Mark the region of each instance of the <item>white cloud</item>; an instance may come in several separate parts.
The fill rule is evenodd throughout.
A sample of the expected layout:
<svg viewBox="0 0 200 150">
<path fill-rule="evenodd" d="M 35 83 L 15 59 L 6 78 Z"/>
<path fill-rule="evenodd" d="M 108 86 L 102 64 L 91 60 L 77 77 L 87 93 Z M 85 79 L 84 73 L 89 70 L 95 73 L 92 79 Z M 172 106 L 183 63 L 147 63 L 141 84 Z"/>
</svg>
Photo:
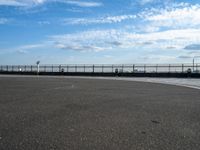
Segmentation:
<svg viewBox="0 0 200 150">
<path fill-rule="evenodd" d="M 9 22 L 9 19 L 4 18 L 0 18 L 0 24 L 5 24 Z"/>
<path fill-rule="evenodd" d="M 147 23 L 155 27 L 167 27 L 171 29 L 190 28 L 199 28 L 200 26 L 200 5 L 196 4 L 197 5 L 192 5 L 186 3 L 182 3 L 178 4 L 175 4 L 170 7 L 167 7 L 163 9 L 154 9 L 148 10 L 138 15 L 146 21 L 148 21 Z"/>
<path fill-rule="evenodd" d="M 0 0 L 0 5 L 14 6 L 26 6 L 26 4 L 20 1 L 16 0 Z"/>
<path fill-rule="evenodd" d="M 84 11 L 80 8 L 70 8 L 66 9 L 68 12 L 79 13 L 86 12 L 84 9 Z"/>
<path fill-rule="evenodd" d="M 192 59 L 193 57 L 194 56 L 186 55 L 182 55 L 178 56 L 178 58 L 183 59 Z"/>
<path fill-rule="evenodd" d="M 142 25 L 140 24 L 136 26 L 132 26 L 132 30 L 133 29 L 138 32 L 142 32 L 149 33 L 153 32 L 157 32 L 161 29 L 157 26 L 152 24 L 147 24 L 143 25 L 142 23 Z"/>
<path fill-rule="evenodd" d="M 33 2 L 38 3 L 43 3 L 47 0 L 33 0 Z"/>
<path fill-rule="evenodd" d="M 27 0 L 29 1 L 25 0 L 0 0 L 0 5 L 13 6 L 28 6 L 42 4 L 47 0 Z"/>
<path fill-rule="evenodd" d="M 65 44 L 67 45 L 61 44 L 56 44 L 56 47 L 59 48 L 69 50 L 80 51 L 84 52 L 88 51 L 86 52 L 91 51 L 97 52 L 105 50 L 105 48 L 96 46 L 88 45 L 76 45 L 78 44 L 73 45 L 71 44 L 69 45 Z"/>
<path fill-rule="evenodd" d="M 174 56 L 160 55 L 149 55 L 145 56 L 142 56 L 141 59 L 143 59 L 145 61 L 155 62 L 156 59 L 156 62 L 162 63 L 165 62 L 169 62 L 177 60 L 176 59 L 176 57 Z"/>
<path fill-rule="evenodd" d="M 168 50 L 179 50 L 184 51 L 184 47 L 188 45 L 196 43 L 200 43 L 200 29 L 189 29 L 185 30 L 171 30 L 159 32 L 147 33 L 132 33 L 124 31 L 114 30 L 93 30 L 82 32 L 62 35 L 58 35 L 56 36 L 50 37 L 51 41 L 55 44 L 57 48 L 81 51 L 92 51 L 111 50 L 109 49 L 124 48 L 122 49 L 131 48 L 140 48 L 142 47 L 147 49 Z"/>
<path fill-rule="evenodd" d="M 50 39 L 55 45 L 55 47 L 68 50 L 85 51 L 102 51 L 104 50 L 111 49 L 111 47 L 106 45 L 105 44 L 105 40 L 108 40 L 108 38 L 116 36 L 114 32 L 116 31 L 114 30 L 96 30 L 98 31 L 93 30 L 91 31 L 87 31 L 78 33 L 61 35 L 50 37 Z"/>
<path fill-rule="evenodd" d="M 78 33 L 61 35 L 50 37 L 51 41 L 54 41 L 56 47 L 58 48 L 70 50 L 83 51 L 97 51 L 108 50 L 112 48 L 111 46 L 113 45 L 107 43 L 113 41 L 114 41 L 115 38 L 117 41 L 119 36 L 120 38 L 120 35 L 116 35 L 121 33 L 118 33 L 114 30 L 90 30 L 92 31 L 87 31 Z"/>
<path fill-rule="evenodd" d="M 131 19 L 135 19 L 137 17 L 134 15 L 123 15 L 119 16 L 112 16 L 97 18 L 86 19 L 82 18 L 73 18 L 65 19 L 63 20 L 64 24 L 81 24 L 85 25 L 92 24 L 98 24 L 113 23 L 117 23 L 127 20 Z"/>
<path fill-rule="evenodd" d="M 26 50 L 20 49 L 16 51 L 18 52 L 16 53 L 23 54 L 27 54 L 29 52 Z"/>
<path fill-rule="evenodd" d="M 33 50 L 38 50 L 40 47 L 40 49 L 42 48 L 46 48 L 50 46 L 52 47 L 52 44 L 47 42 L 48 41 L 38 44 L 30 44 L 17 46 L 9 48 L 8 48 L 4 50 L 1 49 L 1 53 L 3 50 L 3 53 L 13 53 L 26 54 Z"/>
<path fill-rule="evenodd" d="M 16 48 L 15 47 L 15 51 L 21 54 L 25 54 L 29 52 L 28 51 L 33 49 L 40 48 L 47 46 L 46 44 L 31 44 L 29 45 L 23 45 Z"/>
<path fill-rule="evenodd" d="M 86 19 L 77 18 L 73 19 L 66 19 L 64 22 L 67 24 L 95 24 L 116 23 L 132 19 L 141 19 L 144 25 L 140 23 L 141 28 L 140 30 L 144 32 L 134 32 L 135 30 L 131 32 L 126 29 L 100 30 L 92 30 L 81 32 L 61 35 L 57 35 L 50 37 L 51 44 L 52 44 L 57 48 L 69 50 L 82 51 L 100 51 L 114 49 L 124 49 L 128 48 L 131 49 L 140 48 L 160 50 L 173 51 L 179 50 L 180 51 L 186 51 L 185 47 L 189 45 L 200 44 L 200 5 L 190 5 L 186 3 L 182 3 L 180 4 L 175 4 L 171 8 L 157 9 L 152 9 L 144 12 L 137 15 L 129 15 L 111 16 L 98 18 Z M 43 24 L 48 24 L 48 22 L 37 22 Z M 163 27 L 169 27 L 162 30 L 158 30 Z M 45 1 L 40 1 L 41 3 Z"/>
<path fill-rule="evenodd" d="M 38 21 L 38 24 L 42 26 L 43 25 L 48 25 L 52 24 L 48 21 Z"/>
<path fill-rule="evenodd" d="M 186 3 L 182 3 L 161 9 L 153 9 L 145 11 L 136 15 L 124 15 L 95 18 L 86 19 L 82 18 L 75 18 L 65 19 L 64 22 L 66 24 L 86 24 L 84 25 L 92 24 L 96 24 L 117 23 L 128 20 L 138 20 L 142 21 L 138 23 L 141 32 L 133 32 L 138 29 L 133 23 L 133 26 L 136 30 L 130 32 L 126 29 L 100 30 L 90 30 L 82 32 L 61 35 L 57 35 L 50 37 L 49 41 L 51 46 L 61 49 L 79 51 L 90 51 L 99 52 L 99 51 L 115 49 L 119 50 L 124 49 L 141 50 L 146 49 L 144 50 L 152 49 L 158 52 L 161 50 L 168 51 L 176 51 L 185 53 L 189 52 L 186 50 L 192 46 L 193 51 L 198 46 L 199 49 L 200 39 L 200 5 L 190 5 Z M 41 45 L 27 45 L 19 48 L 19 51 L 26 52 L 27 50 L 41 47 Z M 76 4 L 81 1 L 65 1 L 69 4 L 84 7 L 94 7 L 95 5 L 82 4 Z M 152 54 L 152 60 L 158 57 L 164 60 L 168 60 L 176 58 L 171 56 L 162 57 L 161 55 L 154 57 Z M 49 24 L 48 20 L 39 22 L 40 25 Z M 0 24 L 6 23 L 6 20 L 0 19 Z M 44 1 L 35 1 L 36 4 L 44 3 Z"/>
<path fill-rule="evenodd" d="M 20 49 L 27 50 L 41 47 L 44 45 L 41 44 L 32 44 L 28 45 L 24 45 L 18 48 Z"/>
<path fill-rule="evenodd" d="M 77 6 L 82 7 L 98 7 L 104 5 L 102 3 L 96 2 L 91 2 L 93 1 L 89 2 L 76 0 L 69 0 L 67 1 L 66 2 L 66 3 Z"/>
<path fill-rule="evenodd" d="M 62 22 L 64 24 L 70 24 L 74 25 L 74 24 L 78 25 L 101 24 L 117 23 L 128 20 L 140 20 L 140 24 L 127 25 L 129 26 L 137 32 L 157 32 L 163 29 L 164 28 L 168 28 L 169 30 L 174 29 L 200 28 L 200 5 L 191 5 L 187 3 L 174 3 L 174 4 L 161 9 L 152 8 L 152 9 L 144 11 L 135 15 L 133 14 L 126 15 L 111 16 L 95 18 L 71 18 L 63 19 Z"/>
<path fill-rule="evenodd" d="M 0 0 L 0 5 L 13 6 L 26 6 L 28 7 L 36 5 L 42 4 L 46 2 L 55 2 L 66 3 L 68 4 L 77 6 L 82 7 L 98 7 L 103 5 L 102 3 L 90 1 L 91 2 L 86 1 L 72 0 Z"/>
<path fill-rule="evenodd" d="M 139 0 L 139 3 L 142 5 L 144 5 L 148 3 L 151 3 L 157 0 Z"/>
<path fill-rule="evenodd" d="M 193 51 L 198 50 L 200 50 L 200 44 L 192 44 L 185 46 L 185 48 L 183 49 L 188 50 L 195 50 Z"/>
<path fill-rule="evenodd" d="M 200 29 L 184 29 L 180 30 L 170 30 L 159 32 L 149 33 L 143 34 L 129 35 L 129 38 L 134 38 L 136 37 L 143 41 L 155 41 L 155 42 L 152 46 L 156 47 L 154 48 L 165 49 L 169 49 L 169 47 L 173 47 L 177 49 L 182 49 L 187 45 L 195 43 L 199 43 L 200 41 Z"/>
<path fill-rule="evenodd" d="M 110 59 L 114 57 L 111 55 L 104 55 L 105 58 Z"/>
</svg>

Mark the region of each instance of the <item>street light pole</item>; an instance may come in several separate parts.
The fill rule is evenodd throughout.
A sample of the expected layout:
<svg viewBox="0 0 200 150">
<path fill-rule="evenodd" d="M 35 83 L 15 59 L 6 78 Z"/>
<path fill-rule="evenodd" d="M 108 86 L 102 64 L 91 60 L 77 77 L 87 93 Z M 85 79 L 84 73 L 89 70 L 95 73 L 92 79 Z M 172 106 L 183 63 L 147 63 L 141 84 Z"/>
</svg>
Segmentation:
<svg viewBox="0 0 200 150">
<path fill-rule="evenodd" d="M 40 61 L 38 61 L 36 62 L 37 66 L 37 75 L 38 75 L 40 70 L 39 67 Z"/>
</svg>

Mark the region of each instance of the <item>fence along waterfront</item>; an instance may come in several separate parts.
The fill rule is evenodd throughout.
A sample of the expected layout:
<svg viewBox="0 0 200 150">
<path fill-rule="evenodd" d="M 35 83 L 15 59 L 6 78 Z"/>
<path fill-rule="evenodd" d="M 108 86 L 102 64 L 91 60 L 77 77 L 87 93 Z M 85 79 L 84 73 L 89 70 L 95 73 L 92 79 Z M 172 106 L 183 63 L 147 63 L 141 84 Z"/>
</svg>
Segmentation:
<svg viewBox="0 0 200 150">
<path fill-rule="evenodd" d="M 96 64 L 92 64 L 94 65 L 40 65 L 40 72 L 78 72 L 83 72 L 106 73 L 112 73 L 116 72 L 123 73 L 162 73 L 166 72 L 173 73 L 184 73 L 189 71 L 197 73 L 200 73 L 200 64 L 194 64 L 196 65 L 190 64 L 118 64 L 108 65 L 106 64 L 102 65 Z M 3 72 L 37 72 L 37 65 L 1 65 L 0 67 L 0 71 Z"/>
</svg>

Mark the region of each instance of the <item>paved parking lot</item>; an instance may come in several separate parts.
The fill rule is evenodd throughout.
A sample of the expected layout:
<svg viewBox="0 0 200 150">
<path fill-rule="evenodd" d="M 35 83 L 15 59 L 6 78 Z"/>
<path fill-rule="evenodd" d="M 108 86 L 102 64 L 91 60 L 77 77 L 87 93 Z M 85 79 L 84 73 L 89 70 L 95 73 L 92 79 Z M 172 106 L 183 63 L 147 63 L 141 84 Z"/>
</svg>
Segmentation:
<svg viewBox="0 0 200 150">
<path fill-rule="evenodd" d="M 169 150 L 200 150 L 200 90 L 191 88 L 153 83 L 139 82 L 135 81 L 105 80 L 72 78 L 34 77 L 0 77 L 0 149 L 3 150 L 48 150 L 52 149 L 83 150 L 100 150 L 104 149 L 115 150 Z"/>
</svg>

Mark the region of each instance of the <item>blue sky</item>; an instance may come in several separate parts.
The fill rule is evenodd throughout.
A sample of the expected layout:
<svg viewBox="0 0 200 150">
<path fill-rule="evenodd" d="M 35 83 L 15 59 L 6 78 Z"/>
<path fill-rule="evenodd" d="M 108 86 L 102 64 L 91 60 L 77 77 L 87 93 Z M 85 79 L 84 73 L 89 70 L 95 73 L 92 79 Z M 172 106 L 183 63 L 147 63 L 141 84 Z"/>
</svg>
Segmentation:
<svg viewBox="0 0 200 150">
<path fill-rule="evenodd" d="M 200 56 L 200 2 L 197 0 L 132 0 L 0 0 L 0 64 L 34 64 L 38 59 L 43 64 L 111 64 L 156 63 L 190 63 L 195 56 Z"/>
</svg>

